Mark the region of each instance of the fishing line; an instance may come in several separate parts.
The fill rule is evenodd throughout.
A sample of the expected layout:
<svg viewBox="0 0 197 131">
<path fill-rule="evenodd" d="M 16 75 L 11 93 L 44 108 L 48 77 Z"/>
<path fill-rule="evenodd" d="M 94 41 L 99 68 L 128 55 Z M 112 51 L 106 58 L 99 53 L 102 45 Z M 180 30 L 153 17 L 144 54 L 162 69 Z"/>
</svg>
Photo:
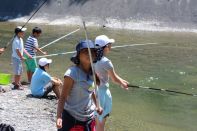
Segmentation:
<svg viewBox="0 0 197 131">
<path fill-rule="evenodd" d="M 124 47 L 135 46 L 147 45 L 151 45 L 162 44 L 160 43 L 146 43 L 144 44 L 131 44 L 127 45 L 115 46 L 110 47 L 113 48 L 120 48 Z"/>
<path fill-rule="evenodd" d="M 193 94 L 184 92 L 177 91 L 166 89 L 159 88 L 145 87 L 141 86 L 131 85 L 129 83 L 128 87 L 134 88 L 138 88 L 147 89 L 158 91 L 163 91 L 172 93 L 181 94 L 192 96 L 196 97 L 197 95 L 197 94 Z M 47 55 L 40 56 L 36 56 L 36 58 L 38 58 L 52 56 L 62 55 L 71 54 L 75 53 L 77 51 L 71 51 L 69 52 L 59 53 Z M 118 48 L 131 46 L 146 45 L 160 44 L 158 43 L 147 43 L 145 44 L 136 44 L 128 45 L 116 46 L 111 47 L 113 48 Z"/>
<path fill-rule="evenodd" d="M 31 19 L 40 9 L 47 1 L 48 0 L 45 0 L 38 8 L 32 15 L 28 20 L 22 27 L 21 30 L 24 26 L 25 28 L 25 26 Z"/>
<path fill-rule="evenodd" d="M 138 88 L 147 89 L 158 91 L 170 92 L 171 93 L 182 94 L 190 96 L 192 96 L 196 97 L 197 95 L 197 94 L 188 93 L 177 91 L 166 89 L 158 88 L 146 87 L 134 85 L 129 84 L 128 87 L 134 88 Z"/>
<path fill-rule="evenodd" d="M 36 58 L 47 57 L 61 55 L 72 54 L 76 52 L 77 51 L 72 51 L 68 52 L 58 53 L 45 55 L 39 56 L 34 57 Z M 160 44 L 158 43 L 144 43 L 146 44 L 133 44 L 129 45 L 115 46 L 110 47 L 113 48 L 119 48 L 133 46 L 138 46 L 139 45 L 139 46 L 143 45 L 147 45 Z"/>
<path fill-rule="evenodd" d="M 79 28 L 75 30 L 57 39 L 47 44 L 40 48 L 41 49 L 42 49 L 60 40 L 68 36 L 69 36 L 74 33 L 80 30 L 80 28 Z"/>
<path fill-rule="evenodd" d="M 21 31 L 31 19 L 40 9 L 48 0 L 45 0 L 37 9 L 31 16 L 27 21 L 21 28 Z M 10 45 L 16 36 L 16 34 L 14 34 L 14 35 L 10 41 L 8 42 L 4 48 L 5 49 Z"/>
<path fill-rule="evenodd" d="M 77 51 L 71 51 L 69 52 L 57 53 L 53 54 L 45 55 L 33 57 L 33 58 L 37 58 L 48 57 L 53 56 L 64 55 L 69 54 L 73 54 Z"/>
<path fill-rule="evenodd" d="M 74 33 L 80 30 L 80 28 L 79 28 L 75 30 L 57 39 L 47 44 L 40 48 L 41 49 L 42 49 L 60 40 L 68 36 L 69 36 Z M 32 57 L 35 58 L 39 58 L 53 56 L 63 55 L 68 54 L 72 54 L 76 52 L 77 51 L 71 51 L 69 52 L 57 53 L 45 55 Z"/>
</svg>

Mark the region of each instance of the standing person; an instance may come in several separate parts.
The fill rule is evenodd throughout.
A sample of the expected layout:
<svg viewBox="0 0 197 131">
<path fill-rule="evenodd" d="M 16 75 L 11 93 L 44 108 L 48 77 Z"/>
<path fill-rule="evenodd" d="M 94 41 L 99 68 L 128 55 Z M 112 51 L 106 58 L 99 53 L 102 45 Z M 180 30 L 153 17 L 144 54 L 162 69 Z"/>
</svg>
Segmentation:
<svg viewBox="0 0 197 131">
<path fill-rule="evenodd" d="M 25 57 L 23 55 L 24 52 L 30 59 L 32 58 L 30 54 L 24 49 L 23 41 L 22 37 L 23 38 L 25 33 L 24 33 L 26 30 L 26 28 L 22 28 L 21 26 L 17 26 L 15 29 L 15 37 L 12 44 L 12 58 L 14 74 L 14 88 L 12 89 L 17 89 L 22 90 L 23 88 L 20 82 L 22 73 L 23 72 L 22 61 L 26 60 L 25 59 Z"/>
<path fill-rule="evenodd" d="M 36 57 L 35 59 L 36 53 L 36 51 L 38 51 L 45 55 L 46 55 L 46 52 L 43 52 L 38 46 L 38 42 L 37 38 L 40 37 L 40 36 L 42 32 L 42 30 L 38 27 L 34 27 L 32 30 L 32 35 L 28 37 L 28 38 L 25 44 L 25 48 L 29 54 L 34 58 L 32 59 L 26 59 L 25 61 L 27 73 L 28 83 L 32 82 L 31 81 L 32 76 L 37 66 Z"/>
<path fill-rule="evenodd" d="M 90 41 L 82 41 L 77 44 L 76 48 L 77 54 L 71 58 L 71 60 L 75 65 L 70 67 L 66 72 L 64 76 L 64 80 L 63 87 L 60 98 L 58 102 L 57 115 L 57 120 L 56 124 L 57 124 L 58 131 L 72 131 L 76 130 L 81 131 L 95 131 L 95 124 L 94 115 L 95 107 L 94 103 L 96 103 L 96 101 L 94 91 L 94 84 L 91 67 L 90 59 L 88 51 L 88 47 L 87 43 L 89 43 L 92 55 L 92 58 L 95 59 L 96 53 L 93 42 L 89 40 Z M 100 108 L 98 108 L 97 112 L 101 113 L 101 112 Z M 97 83 L 99 83 L 99 81 L 97 78 Z M 97 103 L 96 106 L 98 107 Z"/>
<path fill-rule="evenodd" d="M 45 97 L 47 96 L 49 92 L 53 91 L 56 95 L 58 100 L 60 97 L 60 89 L 62 85 L 62 81 L 60 79 L 53 77 L 50 76 L 47 72 L 47 71 L 49 68 L 49 64 L 53 62 L 52 61 L 51 59 L 44 58 L 40 58 L 38 62 L 39 68 L 36 69 L 32 77 L 32 81 L 30 85 L 32 95 L 36 97 Z"/>
<path fill-rule="evenodd" d="M 111 78 L 114 83 L 118 84 L 126 89 L 128 89 L 128 82 L 120 77 L 116 73 L 115 71 L 112 62 L 105 56 L 110 52 L 111 48 L 111 44 L 115 42 L 115 40 L 113 39 L 109 39 L 107 36 L 103 35 L 99 35 L 101 36 L 97 36 L 95 40 L 95 45 L 99 47 L 97 55 L 98 56 L 97 60 L 98 59 L 97 63 L 95 65 L 95 71 L 99 78 L 101 82 L 98 88 L 98 93 L 100 104 L 103 110 L 103 113 L 100 115 L 97 114 L 96 123 L 96 130 L 99 131 L 104 131 L 104 127 L 105 125 L 106 119 L 109 115 L 111 111 L 112 105 L 112 97 L 109 88 L 109 77 Z"/>
</svg>

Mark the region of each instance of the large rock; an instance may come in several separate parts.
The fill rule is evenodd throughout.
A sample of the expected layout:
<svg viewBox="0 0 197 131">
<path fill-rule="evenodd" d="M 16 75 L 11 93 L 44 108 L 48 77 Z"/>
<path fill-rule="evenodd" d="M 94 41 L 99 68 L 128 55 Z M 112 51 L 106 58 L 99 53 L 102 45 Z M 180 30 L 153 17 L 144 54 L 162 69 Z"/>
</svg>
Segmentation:
<svg viewBox="0 0 197 131">
<path fill-rule="evenodd" d="M 63 18 L 67 16 L 76 16 L 85 17 L 89 19 L 89 21 L 98 18 L 104 19 L 109 18 L 113 18 L 123 20 L 127 20 L 129 19 L 133 21 L 137 20 L 148 21 L 158 21 L 170 23 L 177 23 L 178 26 L 180 22 L 181 23 L 188 23 L 197 24 L 197 0 L 47 0 L 47 3 L 40 10 L 37 14 L 37 16 L 41 16 L 53 20 L 57 18 Z M 37 9 L 40 4 L 45 0 L 5 0 L 1 1 L 0 8 L 0 19 L 5 20 L 29 15 Z"/>
</svg>

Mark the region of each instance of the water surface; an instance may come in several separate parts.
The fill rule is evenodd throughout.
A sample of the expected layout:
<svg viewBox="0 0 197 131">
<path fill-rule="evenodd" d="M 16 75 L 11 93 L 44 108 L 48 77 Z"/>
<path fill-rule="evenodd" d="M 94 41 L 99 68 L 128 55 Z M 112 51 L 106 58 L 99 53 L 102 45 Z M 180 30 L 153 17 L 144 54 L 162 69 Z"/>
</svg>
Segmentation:
<svg viewBox="0 0 197 131">
<path fill-rule="evenodd" d="M 105 34 L 117 41 L 113 46 L 129 44 L 159 43 L 154 45 L 133 46 L 124 48 L 116 48 L 112 50 L 108 57 L 111 59 L 115 67 L 116 72 L 122 77 L 127 80 L 132 84 L 136 85 L 153 87 L 158 88 L 162 88 L 174 90 L 191 93 L 197 93 L 197 83 L 196 79 L 197 73 L 197 51 L 196 42 L 197 40 L 196 33 L 166 32 L 154 32 L 138 31 L 118 30 L 114 30 L 107 28 L 102 28 L 88 27 L 88 35 L 90 39 L 94 39 L 98 35 Z M 196 123 L 197 119 L 197 98 L 189 96 L 181 95 L 170 93 L 154 91 L 143 89 L 129 89 L 129 91 L 125 91 L 118 86 L 111 83 L 110 88 L 113 98 L 113 111 L 107 122 L 107 131 L 196 131 L 197 127 Z M 34 26 L 39 26 L 43 28 L 43 33 L 39 40 L 40 47 L 78 28 L 74 26 L 57 26 L 39 25 L 27 24 L 28 32 L 26 33 L 26 37 L 30 34 L 31 30 Z M 55 53 L 59 53 L 69 51 L 73 51 L 76 43 L 81 39 L 85 39 L 85 35 L 83 30 L 80 31 L 52 45 L 45 48 L 48 54 Z M 71 54 L 69 55 L 62 55 L 51 57 L 54 61 L 50 66 L 50 74 L 57 76 L 63 79 L 63 75 L 67 68 L 73 64 L 69 60 Z M 0 47 L 4 47 L 13 35 L 13 30 L 17 23 L 0 23 Z M 12 73 L 11 60 L 10 62 L 11 54 L 11 46 L 9 46 L 5 53 L 0 56 L 0 71 L 6 73 Z M 26 80 L 25 72 L 22 79 Z"/>
</svg>

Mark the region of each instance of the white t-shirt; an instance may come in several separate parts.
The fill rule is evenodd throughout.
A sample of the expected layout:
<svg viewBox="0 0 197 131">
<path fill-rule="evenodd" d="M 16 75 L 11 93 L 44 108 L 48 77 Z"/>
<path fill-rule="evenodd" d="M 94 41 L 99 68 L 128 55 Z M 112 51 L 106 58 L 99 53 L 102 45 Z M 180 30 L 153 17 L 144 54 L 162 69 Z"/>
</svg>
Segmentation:
<svg viewBox="0 0 197 131">
<path fill-rule="evenodd" d="M 100 86 L 102 86 L 108 83 L 109 79 L 108 71 L 111 70 L 115 69 L 114 68 L 112 63 L 108 58 L 103 56 L 100 61 L 96 61 L 98 62 L 94 65 L 95 67 L 95 71 L 99 78 L 101 83 L 100 82 Z"/>
<path fill-rule="evenodd" d="M 23 43 L 23 39 L 18 37 L 19 36 L 16 36 L 13 41 L 12 46 L 12 57 L 14 57 L 18 59 L 20 59 L 20 58 L 17 53 L 16 50 L 17 49 L 19 49 L 19 51 L 23 57 L 23 51 L 24 47 Z"/>
</svg>

